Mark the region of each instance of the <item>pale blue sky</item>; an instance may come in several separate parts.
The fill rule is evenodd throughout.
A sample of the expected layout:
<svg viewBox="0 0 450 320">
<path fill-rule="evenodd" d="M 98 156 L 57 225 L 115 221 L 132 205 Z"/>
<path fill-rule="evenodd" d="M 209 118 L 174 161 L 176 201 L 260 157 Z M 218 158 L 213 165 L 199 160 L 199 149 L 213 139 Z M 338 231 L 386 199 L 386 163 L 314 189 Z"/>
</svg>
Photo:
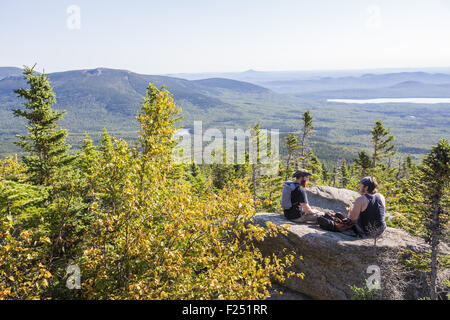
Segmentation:
<svg viewBox="0 0 450 320">
<path fill-rule="evenodd" d="M 338 69 L 450 67 L 450 0 L 316 0 L 312 1 L 292 0 L 184 0 L 145 1 L 55 0 L 0 0 L 0 66 L 17 66 L 38 64 L 38 69 L 44 68 L 47 72 L 100 67 L 118 68 L 149 74 L 188 72 L 218 72 L 255 70 L 334 70 Z M 71 30 L 66 26 L 70 15 L 66 10 L 71 4 L 80 7 L 80 29 Z"/>
</svg>

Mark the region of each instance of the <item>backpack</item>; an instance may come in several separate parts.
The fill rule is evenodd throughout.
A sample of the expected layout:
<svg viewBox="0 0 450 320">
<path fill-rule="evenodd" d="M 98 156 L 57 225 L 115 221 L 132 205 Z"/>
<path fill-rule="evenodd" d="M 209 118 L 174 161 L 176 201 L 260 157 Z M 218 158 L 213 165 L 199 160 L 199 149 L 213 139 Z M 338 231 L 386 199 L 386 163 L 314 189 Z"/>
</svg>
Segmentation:
<svg viewBox="0 0 450 320">
<path fill-rule="evenodd" d="M 362 236 L 358 229 L 356 228 L 351 220 L 343 214 L 339 212 L 338 213 L 330 212 L 326 212 L 324 216 L 319 216 L 317 220 L 320 227 L 325 230 L 329 231 L 338 232 L 343 232 L 350 229 L 354 231 L 357 237 L 361 237 Z"/>
<path fill-rule="evenodd" d="M 280 203 L 283 210 L 287 210 L 291 208 L 292 207 L 291 196 L 292 191 L 294 191 L 300 184 L 288 181 L 284 183 L 282 190 L 282 194 Z"/>
</svg>

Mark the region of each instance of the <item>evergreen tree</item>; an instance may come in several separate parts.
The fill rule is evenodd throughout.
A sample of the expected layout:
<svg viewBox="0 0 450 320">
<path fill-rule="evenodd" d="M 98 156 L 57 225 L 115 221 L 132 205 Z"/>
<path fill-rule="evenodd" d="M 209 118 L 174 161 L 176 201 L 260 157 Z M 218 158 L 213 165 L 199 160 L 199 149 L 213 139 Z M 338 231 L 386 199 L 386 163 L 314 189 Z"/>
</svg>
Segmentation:
<svg viewBox="0 0 450 320">
<path fill-rule="evenodd" d="M 340 183 L 341 187 L 346 188 L 350 178 L 350 172 L 347 166 L 346 160 L 344 158 L 339 168 L 340 178 Z"/>
<path fill-rule="evenodd" d="M 361 168 L 361 174 L 362 176 L 366 176 L 367 170 L 372 167 L 373 163 L 373 161 L 371 160 L 369 155 L 363 150 L 358 153 L 358 158 L 354 160 L 357 165 Z"/>
<path fill-rule="evenodd" d="M 67 131 L 62 129 L 58 128 L 57 123 L 65 113 L 53 110 L 52 105 L 56 103 L 56 98 L 50 83 L 49 78 L 43 73 L 37 76 L 33 68 L 25 67 L 23 74 L 30 88 L 28 89 L 21 88 L 14 91 L 18 96 L 27 100 L 23 104 L 26 110 L 16 109 L 13 111 L 15 116 L 24 118 L 28 120 L 28 130 L 29 134 L 26 136 L 17 136 L 22 140 L 15 143 L 30 153 L 22 158 L 27 168 L 27 173 L 30 175 L 29 180 L 37 185 L 44 185 L 48 186 L 55 177 L 57 171 L 72 162 L 75 158 L 66 154 L 70 147 L 65 141 L 67 136 Z"/>
<path fill-rule="evenodd" d="M 423 213 L 424 213 L 425 226 L 428 232 L 426 240 L 431 244 L 431 299 L 437 299 L 436 285 L 437 280 L 438 264 L 437 259 L 440 240 L 448 236 L 446 227 L 449 221 L 449 211 L 448 213 L 450 194 L 449 190 L 450 184 L 450 146 L 447 140 L 444 139 L 439 141 L 438 145 L 431 148 L 430 152 L 423 160 L 423 164 L 421 169 L 420 189 L 423 195 L 424 201 Z"/>
<path fill-rule="evenodd" d="M 244 163 L 242 164 L 235 164 L 235 169 L 239 177 L 244 178 L 248 178 L 250 174 L 251 170 L 251 166 L 249 160 L 249 152 L 247 151 L 245 151 L 244 159 Z"/>
<path fill-rule="evenodd" d="M 293 163 L 295 168 L 298 160 L 300 154 L 299 149 L 300 151 L 302 149 L 299 143 L 297 138 L 294 134 L 290 133 L 285 139 L 285 143 L 288 154 L 286 162 L 285 178 L 286 180 L 291 176 L 292 172 L 291 166 Z"/>
<path fill-rule="evenodd" d="M 254 126 L 250 126 L 249 129 L 251 130 L 252 134 L 251 138 L 253 143 L 253 150 L 250 150 L 250 156 L 252 172 L 252 187 L 253 195 L 255 202 L 258 198 L 258 180 L 260 177 L 260 148 L 261 132 L 260 123 L 256 123 Z M 255 204 L 256 206 L 256 201 Z"/>
<path fill-rule="evenodd" d="M 312 182 L 316 184 L 320 184 L 321 183 L 322 175 L 322 165 L 320 161 L 316 155 L 312 152 L 311 151 L 308 155 L 308 160 L 306 164 L 306 168 L 312 174 L 310 178 Z"/>
<path fill-rule="evenodd" d="M 188 176 L 187 174 L 187 179 L 190 183 L 193 189 L 197 194 L 201 194 L 202 193 L 207 192 L 206 178 L 205 177 L 200 167 L 197 163 L 193 162 L 192 162 L 189 167 Z"/>
<path fill-rule="evenodd" d="M 79 165 L 83 172 L 88 173 L 92 172 L 93 171 L 93 167 L 98 161 L 98 159 L 100 155 L 100 153 L 94 145 L 86 131 L 84 138 L 82 142 L 82 148 L 80 153 L 78 157 L 80 165 Z"/>
<path fill-rule="evenodd" d="M 417 165 L 414 162 L 410 154 L 408 154 L 401 167 L 402 170 L 405 177 L 409 178 L 410 175 L 415 175 L 413 174 L 417 173 L 418 169 Z"/>
<path fill-rule="evenodd" d="M 227 154 L 223 146 L 220 152 L 213 151 L 214 159 L 221 156 L 221 161 L 214 161 L 211 165 L 211 172 L 210 172 L 213 184 L 215 188 L 219 189 L 223 189 L 226 184 L 238 178 L 241 173 L 240 169 L 241 169 L 240 165 L 236 164 L 227 164 Z"/>
<path fill-rule="evenodd" d="M 21 88 L 14 91 L 19 97 L 26 100 L 23 104 L 25 110 L 17 109 L 13 111 L 15 116 L 25 118 L 28 122 L 28 136 L 17 136 L 22 140 L 16 143 L 30 153 L 22 158 L 25 165 L 27 177 L 26 181 L 38 186 L 46 187 L 47 193 L 47 198 L 39 203 L 39 210 L 28 210 L 28 212 L 39 212 L 39 216 L 34 215 L 37 222 L 34 226 L 37 233 L 49 239 L 49 245 L 38 249 L 45 258 L 45 264 L 50 271 L 55 274 L 61 274 L 63 265 L 72 254 L 90 222 L 90 218 L 87 212 L 87 204 L 83 202 L 82 174 L 77 165 L 77 156 L 67 154 L 70 147 L 66 142 L 67 131 L 59 128 L 57 123 L 66 112 L 53 111 L 52 107 L 57 101 L 48 77 L 44 74 L 35 74 L 34 68 L 25 67 L 23 74 L 29 86 L 29 89 Z M 59 290 L 62 282 L 56 281 L 47 290 Z"/>
<path fill-rule="evenodd" d="M 326 165 L 325 162 L 322 162 L 322 180 L 324 184 L 328 184 L 329 183 L 330 175 L 330 174 Z"/>
<path fill-rule="evenodd" d="M 386 129 L 383 125 L 381 120 L 376 120 L 375 125 L 371 131 L 372 136 L 373 148 L 373 167 L 376 167 L 379 161 L 390 157 L 396 153 L 395 145 L 391 143 L 395 140 L 394 136 L 390 135 L 390 129 Z"/>
<path fill-rule="evenodd" d="M 95 172 L 99 169 L 97 168 L 100 158 L 101 152 L 94 146 L 92 141 L 87 133 L 85 133 L 85 137 L 82 142 L 82 149 L 78 157 L 78 161 L 79 163 L 78 167 L 83 175 L 80 183 L 80 187 L 82 190 L 84 200 L 91 204 L 95 200 L 95 196 L 94 192 L 97 181 L 95 176 Z"/>
<path fill-rule="evenodd" d="M 104 158 L 112 151 L 113 145 L 112 139 L 108 132 L 106 128 L 103 128 L 102 136 L 101 139 L 100 143 L 101 143 L 99 148 Z"/>
<path fill-rule="evenodd" d="M 332 186 L 335 187 L 337 186 L 338 176 L 338 171 L 335 165 L 334 165 L 332 170 L 331 179 Z"/>
<path fill-rule="evenodd" d="M 302 117 L 302 123 L 303 125 L 301 142 L 302 158 L 302 168 L 306 168 L 306 164 L 307 150 L 308 146 L 307 141 L 308 137 L 312 134 L 314 128 L 313 125 L 313 119 L 311 115 L 309 110 L 305 111 Z"/>
</svg>

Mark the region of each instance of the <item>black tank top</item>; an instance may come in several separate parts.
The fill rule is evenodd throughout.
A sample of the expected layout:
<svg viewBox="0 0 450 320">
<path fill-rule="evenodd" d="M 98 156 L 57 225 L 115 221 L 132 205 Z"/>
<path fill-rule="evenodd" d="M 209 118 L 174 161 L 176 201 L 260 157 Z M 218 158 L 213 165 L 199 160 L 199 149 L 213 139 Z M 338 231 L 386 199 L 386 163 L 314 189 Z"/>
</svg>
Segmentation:
<svg viewBox="0 0 450 320">
<path fill-rule="evenodd" d="M 368 201 L 368 205 L 366 209 L 360 213 L 359 217 L 357 221 L 359 226 L 366 235 L 374 236 L 378 236 L 382 234 L 386 228 L 386 224 L 384 220 L 385 212 L 385 207 L 379 194 L 377 193 L 375 194 L 364 194 Z"/>
</svg>

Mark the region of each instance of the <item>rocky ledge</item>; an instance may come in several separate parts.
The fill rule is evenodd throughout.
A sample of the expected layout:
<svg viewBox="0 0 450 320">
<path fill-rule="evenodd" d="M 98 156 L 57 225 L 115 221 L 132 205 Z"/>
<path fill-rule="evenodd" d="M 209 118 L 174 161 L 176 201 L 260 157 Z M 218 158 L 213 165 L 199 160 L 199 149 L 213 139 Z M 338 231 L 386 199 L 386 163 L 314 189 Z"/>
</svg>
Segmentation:
<svg viewBox="0 0 450 320">
<path fill-rule="evenodd" d="M 384 298 L 395 299 L 415 299 L 426 296 L 428 291 L 423 275 L 401 269 L 398 264 L 399 253 L 405 249 L 410 249 L 417 252 L 424 250 L 427 246 L 421 238 L 415 237 L 400 229 L 388 228 L 382 236 L 378 238 L 375 245 L 374 239 L 360 239 L 344 233 L 331 232 L 320 229 L 317 225 L 292 223 L 279 213 L 257 213 L 254 219 L 255 223 L 263 226 L 269 221 L 279 225 L 289 225 L 287 236 L 281 234 L 275 238 L 268 238 L 257 245 L 264 254 L 281 253 L 284 248 L 294 252 L 296 256 L 292 271 L 304 273 L 304 279 L 294 278 L 287 279 L 283 286 L 291 290 L 308 296 L 314 299 L 350 299 L 353 295 L 350 285 L 362 287 L 378 267 L 381 286 Z M 308 197 L 311 205 L 325 209 L 341 211 L 357 194 L 349 190 L 339 190 L 329 187 L 316 187 L 308 189 Z M 450 278 L 450 272 L 447 268 L 441 272 L 440 277 Z M 444 254 L 450 254 L 449 248 L 443 244 L 442 249 Z"/>
</svg>

